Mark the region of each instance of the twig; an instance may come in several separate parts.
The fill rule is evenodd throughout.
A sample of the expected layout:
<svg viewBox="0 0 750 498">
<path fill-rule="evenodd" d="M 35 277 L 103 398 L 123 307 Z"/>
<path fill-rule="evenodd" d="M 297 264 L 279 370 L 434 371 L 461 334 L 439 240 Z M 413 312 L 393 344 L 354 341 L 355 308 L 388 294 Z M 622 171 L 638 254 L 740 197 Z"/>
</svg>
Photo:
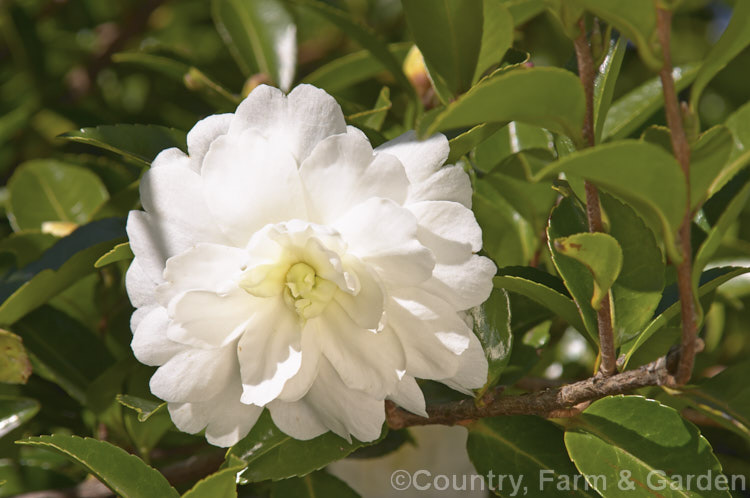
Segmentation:
<svg viewBox="0 0 750 498">
<path fill-rule="evenodd" d="M 587 405 L 581 405 L 611 395 L 623 394 L 639 388 L 650 386 L 672 385 L 674 381 L 671 371 L 676 367 L 679 350 L 675 350 L 668 355 L 634 370 L 630 370 L 608 377 L 598 376 L 556 388 L 515 396 L 502 396 L 503 386 L 499 387 L 486 395 L 479 405 L 472 399 L 427 406 L 428 417 L 424 418 L 401 409 L 390 403 L 386 403 L 386 419 L 390 429 L 400 429 L 406 427 L 420 425 L 450 425 L 463 424 L 486 417 L 514 415 L 534 415 L 550 418 L 568 417 L 578 413 Z"/>
<path fill-rule="evenodd" d="M 682 350 L 681 359 L 676 376 L 677 384 L 684 384 L 688 382 L 692 374 L 695 356 L 695 339 L 697 335 L 696 311 L 692 280 L 691 218 L 690 181 L 690 150 L 683 124 L 682 116 L 672 76 L 672 68 L 670 48 L 671 12 L 663 9 L 657 9 L 657 30 L 660 44 L 662 48 L 664 63 L 660 71 L 660 76 L 664 97 L 667 122 L 671 132 L 671 142 L 675 157 L 681 166 L 685 178 L 687 199 L 684 217 L 679 232 L 683 260 L 677 265 L 678 286 L 681 305 L 682 333 Z"/>
<path fill-rule="evenodd" d="M 580 79 L 584 89 L 586 106 L 582 132 L 587 146 L 592 148 L 595 144 L 594 121 L 594 105 L 593 101 L 595 72 L 591 49 L 586 35 L 584 19 L 579 19 L 580 34 L 574 41 Z M 607 376 L 613 375 L 616 371 L 616 357 L 609 291 L 597 311 L 597 319 L 601 360 L 599 371 L 602 375 Z M 590 232 L 603 232 L 603 227 L 601 209 L 597 187 L 586 180 L 585 185 L 588 224 Z"/>
</svg>

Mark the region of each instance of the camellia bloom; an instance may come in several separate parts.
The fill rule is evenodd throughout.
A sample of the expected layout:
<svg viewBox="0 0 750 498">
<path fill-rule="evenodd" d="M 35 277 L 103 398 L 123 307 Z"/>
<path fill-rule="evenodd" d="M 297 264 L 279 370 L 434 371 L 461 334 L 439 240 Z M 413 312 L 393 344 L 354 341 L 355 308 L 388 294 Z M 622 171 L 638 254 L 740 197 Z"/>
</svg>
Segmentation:
<svg viewBox="0 0 750 498">
<path fill-rule="evenodd" d="M 370 441 L 381 435 L 386 398 L 415 413 L 425 415 L 425 400 L 415 378 L 435 379 L 463 392 L 484 385 L 488 362 L 464 312 L 488 298 L 496 266 L 476 253 L 481 247 L 481 231 L 470 209 L 471 189 L 468 176 L 459 166 L 443 166 L 450 148 L 441 134 L 419 142 L 411 131 L 373 150 L 364 133 L 347 125 L 335 99 L 313 86 L 301 85 L 287 96 L 272 87 L 259 86 L 241 103 L 235 114 L 213 115 L 197 123 L 187 136 L 188 154 L 173 148 L 160 153 L 140 183 L 143 211 L 130 212 L 127 228 L 134 259 L 127 275 L 127 291 L 136 310 L 132 317 L 133 351 L 140 362 L 159 367 L 149 383 L 153 393 L 167 402 L 171 418 L 179 429 L 194 434 L 204 429 L 209 443 L 229 447 L 247 434 L 265 406 L 279 429 L 297 439 L 310 439 L 330 430 L 344 437 Z"/>
</svg>

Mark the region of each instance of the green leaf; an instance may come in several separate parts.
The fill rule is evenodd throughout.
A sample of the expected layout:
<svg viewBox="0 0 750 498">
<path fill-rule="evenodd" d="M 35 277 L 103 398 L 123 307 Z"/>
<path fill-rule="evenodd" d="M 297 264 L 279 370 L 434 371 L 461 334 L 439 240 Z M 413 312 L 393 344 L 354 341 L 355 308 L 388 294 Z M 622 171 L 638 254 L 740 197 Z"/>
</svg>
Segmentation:
<svg viewBox="0 0 750 498">
<path fill-rule="evenodd" d="M 171 128 L 153 125 L 127 124 L 119 124 L 117 125 L 107 125 L 90 128 L 85 128 L 60 135 L 61 139 L 82 143 L 110 151 L 129 159 L 139 162 L 145 165 L 149 165 L 160 151 L 174 147 L 187 151 L 185 132 Z"/>
<path fill-rule="evenodd" d="M 469 130 L 453 138 L 449 141 L 450 149 L 450 153 L 446 162 L 448 164 L 453 164 L 466 154 L 497 132 L 502 126 L 498 123 L 487 123 L 475 126 Z"/>
<path fill-rule="evenodd" d="M 713 453 L 710 445 L 693 424 L 681 418 L 677 410 L 639 396 L 614 396 L 596 401 L 579 416 L 565 434 L 565 443 L 571 458 L 580 472 L 588 477 L 589 483 L 593 488 L 609 498 L 640 496 L 689 497 L 729 497 L 730 493 L 720 491 L 711 485 L 708 490 L 690 491 L 686 483 L 688 476 L 696 477 L 710 471 L 714 476 L 721 473 L 721 466 Z"/>
<path fill-rule="evenodd" d="M 596 312 L 590 303 L 594 294 L 594 280 L 589 270 L 579 261 L 563 256 L 555 246 L 554 241 L 560 238 L 580 233 L 587 230 L 587 222 L 585 214 L 571 198 L 563 198 L 551 213 L 547 230 L 547 239 L 552 260 L 567 289 L 574 300 L 582 318 L 585 330 L 594 342 L 598 344 L 598 329 Z"/>
<path fill-rule="evenodd" d="M 314 71 L 303 78 L 301 82 L 313 85 L 335 94 L 355 84 L 374 78 L 388 69 L 385 65 L 368 50 L 361 50 L 341 57 L 319 67 Z M 411 42 L 401 42 L 387 45 L 387 49 L 395 60 L 399 68 L 409 50 L 413 46 Z"/>
<path fill-rule="evenodd" d="M 483 172 L 489 172 L 493 170 L 510 156 L 514 154 L 532 149 L 546 150 L 554 154 L 554 139 L 551 133 L 542 128 L 513 121 L 504 126 L 477 146 L 474 155 L 476 167 Z M 499 122 L 491 125 L 478 125 L 486 127 L 492 126 L 496 130 L 500 127 Z"/>
<path fill-rule="evenodd" d="M 220 470 L 199 481 L 189 490 L 182 495 L 182 498 L 237 498 L 237 475 L 244 467 L 244 463 L 233 458 L 229 467 Z M 297 495 L 287 495 L 291 497 Z"/>
<path fill-rule="evenodd" d="M 15 267 L 23 267 L 37 259 L 59 239 L 53 235 L 36 231 L 24 231 L 11 234 L 0 241 L 0 253 L 9 253 L 13 255 L 15 259 Z"/>
<path fill-rule="evenodd" d="M 711 47 L 702 64 L 691 89 L 690 102 L 691 109 L 696 112 L 703 91 L 708 84 L 724 67 L 750 44 L 750 3 L 743 1 L 735 2 L 731 19 L 720 39 Z"/>
<path fill-rule="evenodd" d="M 677 317 L 680 312 L 679 294 L 675 283 L 666 289 L 654 317 L 639 336 L 622 346 L 620 353 L 625 355 L 622 370 L 626 368 L 635 351 L 639 349 L 651 336 L 668 324 L 671 319 Z M 718 267 L 704 271 L 700 277 L 697 296 L 699 298 L 713 291 L 720 285 L 737 276 L 750 272 L 750 268 L 734 267 Z"/>
<path fill-rule="evenodd" d="M 731 132 L 734 139 L 734 144 L 729 156 L 729 161 L 714 179 L 708 189 L 708 196 L 711 197 L 720 191 L 727 183 L 747 166 L 750 162 L 750 125 L 750 104 L 746 104 L 733 113 L 726 121 L 726 125 Z"/>
<path fill-rule="evenodd" d="M 481 46 L 473 79 L 474 83 L 491 67 L 501 61 L 506 51 L 512 46 L 514 25 L 513 18 L 502 0 L 483 0 L 483 22 Z"/>
<path fill-rule="evenodd" d="M 658 71 L 662 65 L 661 53 L 656 35 L 656 11 L 653 0 L 630 0 L 626 1 L 618 0 L 575 0 L 575 3 L 585 7 L 588 11 L 612 25 L 635 44 L 638 49 L 641 58 L 653 71 Z"/>
<path fill-rule="evenodd" d="M 589 270 L 593 277 L 593 294 L 590 299 L 592 307 L 598 310 L 622 268 L 623 258 L 622 249 L 615 238 L 605 233 L 595 233 L 583 232 L 564 237 L 556 238 L 553 243 L 557 252 L 580 262 Z"/>
<path fill-rule="evenodd" d="M 691 209 L 695 210 L 706 201 L 714 187 L 714 183 L 720 176 L 724 176 L 723 171 L 726 166 L 732 167 L 728 161 L 734 144 L 731 132 L 724 126 L 715 126 L 702 134 L 692 148 L 690 162 L 690 179 Z"/>
<path fill-rule="evenodd" d="M 387 87 L 383 87 L 373 108 L 373 109 L 347 116 L 348 121 L 358 127 L 363 127 L 380 131 L 388 113 L 392 106 L 390 98 L 390 89 Z"/>
<path fill-rule="evenodd" d="M 293 18 L 286 8 L 284 2 L 277 0 L 255 0 L 251 1 L 233 0 L 212 0 L 212 15 L 217 29 L 245 76 L 249 77 L 256 73 L 261 73 L 267 76 L 284 91 L 288 91 L 293 82 L 297 55 L 296 28 Z"/>
<path fill-rule="evenodd" d="M 25 349 L 21 337 L 6 330 L 0 329 L 0 383 L 25 384 L 32 372 L 32 366 Z"/>
<path fill-rule="evenodd" d="M 600 144 L 607 116 L 611 106 L 615 88 L 622 64 L 623 59 L 626 51 L 627 43 L 621 36 L 615 40 L 611 40 L 608 52 L 604 60 L 600 66 L 594 82 L 594 114 L 595 136 L 595 142 Z"/>
<path fill-rule="evenodd" d="M 487 382 L 477 396 L 480 397 L 489 389 L 495 386 L 500 378 L 502 372 L 509 362 L 513 338 L 510 325 L 511 316 L 508 297 L 505 291 L 495 288 L 486 302 L 480 306 L 470 309 L 469 313 L 472 318 L 474 332 L 482 345 L 489 366 Z"/>
<path fill-rule="evenodd" d="M 583 486 L 571 487 L 565 492 L 557 488 L 557 484 L 566 478 L 571 480 L 578 474 L 567 456 L 563 443 L 563 433 L 558 427 L 543 418 L 532 416 L 504 416 L 483 419 L 469 425 L 469 434 L 467 442 L 467 450 L 471 461 L 479 474 L 485 477 L 487 487 L 500 496 L 507 497 L 513 496 L 544 497 L 552 496 L 589 497 L 593 498 L 597 495 L 592 491 L 587 491 Z M 507 478 L 500 481 L 498 473 Z M 552 480 L 543 481 L 542 476 Z M 494 476 L 493 480 L 489 481 L 489 476 Z"/>
<path fill-rule="evenodd" d="M 586 331 L 576 306 L 559 278 L 532 267 L 504 267 L 499 270 L 499 274 L 493 278 L 494 287 L 500 288 L 523 295 L 531 299 L 550 310 L 562 318 L 573 327 L 582 332 Z"/>
<path fill-rule="evenodd" d="M 675 239 L 683 218 L 686 204 L 686 194 L 685 181 L 680 167 L 675 158 L 659 147 L 648 143 L 633 141 L 620 141 L 616 143 L 602 145 L 574 153 L 550 165 L 535 175 L 536 179 L 553 177 L 563 172 L 567 175 L 588 180 L 600 188 L 627 202 L 652 228 L 660 227 L 670 259 L 676 262 L 681 261 L 681 254 L 675 243 Z"/>
<path fill-rule="evenodd" d="M 545 7 L 544 0 L 502 0 L 505 6 L 509 11 L 512 16 L 515 27 L 525 23 L 532 18 L 544 11 Z"/>
<path fill-rule="evenodd" d="M 58 435 L 32 437 L 16 442 L 20 444 L 42 447 L 59 452 L 70 460 L 83 466 L 114 492 L 120 496 L 126 498 L 179 497 L 178 493 L 157 470 L 150 467 L 137 457 L 129 454 L 120 448 L 109 443 L 89 438 L 81 438 L 76 436 Z"/>
<path fill-rule="evenodd" d="M 94 264 L 101 256 L 126 237 L 124 220 L 119 218 L 111 218 L 93 222 L 79 228 L 70 235 L 61 239 L 39 259 L 22 268 L 4 276 L 0 281 L 0 324 L 12 324 L 32 310 L 40 306 L 81 278 L 95 270 Z"/>
<path fill-rule="evenodd" d="M 426 115 L 419 127 L 420 136 L 428 136 L 438 131 L 460 128 L 487 122 L 502 122 L 519 121 L 545 128 L 551 131 L 565 134 L 577 141 L 581 142 L 581 129 L 584 111 L 584 92 L 577 77 L 568 71 L 557 68 L 519 68 L 485 78 L 456 100 L 443 109 Z M 550 88 L 554 88 L 555 92 L 549 92 Z"/>
<path fill-rule="evenodd" d="M 0 396 L 0 438 L 27 422 L 37 414 L 40 408 L 39 402 L 34 399 L 19 397 Z"/>
<path fill-rule="evenodd" d="M 125 242 L 116 245 L 108 252 L 99 258 L 94 264 L 95 268 L 100 268 L 107 265 L 121 261 L 132 259 L 134 256 L 129 244 L 129 242 Z"/>
<path fill-rule="evenodd" d="M 139 421 L 143 422 L 149 419 L 153 415 L 166 410 L 166 402 L 152 400 L 130 395 L 118 394 L 115 399 L 121 404 L 137 412 Z"/>
<path fill-rule="evenodd" d="M 320 497 L 343 498 L 356 498 L 360 496 L 344 482 L 324 471 L 319 471 L 300 478 L 286 479 L 273 483 L 271 490 L 271 498 L 285 498 L 289 497 L 302 498 L 316 498 Z"/>
<path fill-rule="evenodd" d="M 365 49 L 391 73 L 402 88 L 415 95 L 413 87 L 404 74 L 400 64 L 389 48 L 378 36 L 373 30 L 366 26 L 352 20 L 351 16 L 346 12 L 316 0 L 291 0 L 294 5 L 298 5 L 318 14 L 339 28 L 354 41 L 361 45 Z"/>
<path fill-rule="evenodd" d="M 15 231 L 26 229 L 39 230 L 44 222 L 60 221 L 81 224 L 88 222 L 95 210 L 109 198 L 108 194 L 103 184 L 96 175 L 83 168 L 48 159 L 38 159 L 23 163 L 14 173 L 8 184 L 8 214 Z"/>
<path fill-rule="evenodd" d="M 622 269 L 611 290 L 614 304 L 615 330 L 617 342 L 621 343 L 628 340 L 641 331 L 651 318 L 660 301 L 665 282 L 665 273 L 666 269 L 662 252 L 659 248 L 653 233 L 633 209 L 601 191 L 600 202 L 609 222 L 608 233 L 616 239 L 622 249 L 623 257 Z"/>
<path fill-rule="evenodd" d="M 358 448 L 377 443 L 378 440 L 364 443 L 352 438 L 351 444 L 330 431 L 309 441 L 297 440 L 279 430 L 273 423 L 268 410 L 264 412 L 246 437 L 229 449 L 226 457 L 235 457 L 244 461 L 248 466 L 242 477 L 251 482 L 256 482 L 270 479 L 274 481 L 291 477 L 306 475 L 348 455 Z"/>
<path fill-rule="evenodd" d="M 412 35 L 426 62 L 443 80 L 452 94 L 457 95 L 469 89 L 473 80 L 482 41 L 483 5 L 482 0 L 402 0 L 404 13 Z"/>
<path fill-rule="evenodd" d="M 618 99 L 611 107 L 606 117 L 601 135 L 603 141 L 614 140 L 627 137 L 633 133 L 657 111 L 663 107 L 663 98 L 660 78 L 655 76 Z M 686 64 L 674 68 L 672 74 L 677 92 L 683 91 L 694 79 L 698 71 L 698 64 Z"/>
</svg>

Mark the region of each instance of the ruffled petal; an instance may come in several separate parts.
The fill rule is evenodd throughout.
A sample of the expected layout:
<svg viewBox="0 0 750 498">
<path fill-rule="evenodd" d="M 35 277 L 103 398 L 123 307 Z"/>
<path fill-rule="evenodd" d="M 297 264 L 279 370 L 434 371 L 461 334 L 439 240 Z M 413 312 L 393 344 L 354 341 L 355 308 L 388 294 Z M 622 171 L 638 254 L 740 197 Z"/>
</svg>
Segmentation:
<svg viewBox="0 0 750 498">
<path fill-rule="evenodd" d="M 273 401 L 267 405 L 274 423 L 283 432 L 296 439 L 303 440 L 309 440 L 329 431 L 329 428 L 321 422 L 319 416 L 306 400 L 302 399 L 294 402 L 286 402 L 278 400 Z"/>
<path fill-rule="evenodd" d="M 283 148 L 275 146 L 255 130 L 249 130 L 237 136 L 222 136 L 213 142 L 204 160 L 202 173 L 205 189 L 205 197 L 208 208 L 227 235 L 237 247 L 245 247 L 253 234 L 267 224 L 280 222 L 296 218 L 306 218 L 304 196 L 296 164 L 292 156 Z"/>
<path fill-rule="evenodd" d="M 481 229 L 472 211 L 459 203 L 448 201 L 422 201 L 408 205 L 408 209 L 416 216 L 419 227 L 419 238 L 421 242 L 435 252 L 440 252 L 441 246 L 455 244 L 468 245 L 471 252 L 477 253 L 482 248 L 482 234 Z"/>
<path fill-rule="evenodd" d="M 244 332 L 251 318 L 253 307 L 258 306 L 258 299 L 238 288 L 226 294 L 216 294 L 215 292 L 194 290 L 185 292 L 174 298 L 170 303 L 168 310 L 171 320 L 167 333 L 168 337 L 173 341 L 199 348 L 219 348 L 224 346 L 235 339 Z"/>
<path fill-rule="evenodd" d="M 206 401 L 214 397 L 215 393 L 231 382 L 234 376 L 238 376 L 236 365 L 237 361 L 234 353 L 236 346 L 232 344 L 223 348 L 217 349 L 205 349 L 191 348 L 178 353 L 157 369 L 150 381 L 151 392 L 158 397 L 169 402 L 195 402 Z"/>
<path fill-rule="evenodd" d="M 230 112 L 225 114 L 211 115 L 197 122 L 187 134 L 187 140 L 188 154 L 191 160 L 191 167 L 195 172 L 200 173 L 202 162 L 204 157 L 213 141 L 220 136 L 228 133 L 233 116 Z"/>
<path fill-rule="evenodd" d="M 167 336 L 167 329 L 169 322 L 167 311 L 163 307 L 157 306 L 139 308 L 131 317 L 131 328 L 134 332 L 131 347 L 135 356 L 140 362 L 150 366 L 162 365 L 179 353 L 185 350 L 185 346 L 170 340 Z"/>
<path fill-rule="evenodd" d="M 428 417 L 426 410 L 426 402 L 422 391 L 416 381 L 415 378 L 405 374 L 398 386 L 396 393 L 390 395 L 388 398 L 404 409 L 423 417 Z"/>
<path fill-rule="evenodd" d="M 385 295 L 384 290 L 377 276 L 364 264 L 355 258 L 348 256 L 345 261 L 345 266 L 352 274 L 356 275 L 359 289 L 355 295 L 343 292 L 336 293 L 334 299 L 357 325 L 366 329 L 379 329 L 383 315 L 385 302 Z"/>
<path fill-rule="evenodd" d="M 473 395 L 470 389 L 477 389 L 482 387 L 487 381 L 488 367 L 488 363 L 484 354 L 481 344 L 475 335 L 472 332 L 469 337 L 470 341 L 469 347 L 460 356 L 459 367 L 455 375 L 450 378 L 439 380 L 443 383 L 454 389 L 469 395 Z"/>
<path fill-rule="evenodd" d="M 322 90 L 309 85 L 299 85 L 287 96 L 277 89 L 262 84 L 253 90 L 239 106 L 230 127 L 229 134 L 240 135 L 244 130 L 253 129 L 259 131 L 266 137 L 273 147 L 290 152 L 298 164 L 302 163 L 318 143 L 329 136 L 346 132 L 346 124 L 342 111 L 335 99 Z"/>
<path fill-rule="evenodd" d="M 302 331 L 301 336 L 301 343 L 302 359 L 300 368 L 296 374 L 287 380 L 282 391 L 278 396 L 279 400 L 290 402 L 299 400 L 306 395 L 316 378 L 318 373 L 319 362 L 321 355 L 320 348 L 314 334 L 314 328 L 308 323 Z"/>
<path fill-rule="evenodd" d="M 382 399 L 389 393 L 395 391 L 395 387 L 399 380 L 398 371 L 405 371 L 405 361 L 403 349 L 393 332 L 387 328 L 377 333 L 358 326 L 337 303 L 331 301 L 323 314 L 315 319 L 315 335 L 323 355 L 329 360 L 348 387 L 366 392 L 373 396 Z"/>
<path fill-rule="evenodd" d="M 440 168 L 447 160 L 450 150 L 449 143 L 446 137 L 439 133 L 424 140 L 419 140 L 415 131 L 411 130 L 375 148 L 377 152 L 385 152 L 398 158 L 404 167 L 411 184 L 417 184 L 425 180 Z"/>
<path fill-rule="evenodd" d="M 472 207 L 472 190 L 470 178 L 461 166 L 457 165 L 451 165 L 442 167 L 423 181 L 419 183 L 411 184 L 406 204 L 429 200 L 458 202 L 468 208 Z"/>
<path fill-rule="evenodd" d="M 152 305 L 156 302 L 155 293 L 158 284 L 151 277 L 143 268 L 140 263 L 139 258 L 135 257 L 132 262 L 126 273 L 125 283 L 128 296 L 133 307 L 137 308 Z"/>
<path fill-rule="evenodd" d="M 266 312 L 257 312 L 238 343 L 237 355 L 239 362 L 243 388 L 241 401 L 246 404 L 254 404 L 258 406 L 264 406 L 277 397 L 282 391 L 286 382 L 300 371 L 302 356 L 300 341 L 300 327 L 294 315 L 285 306 L 281 299 L 277 299 L 273 307 Z"/>
<path fill-rule="evenodd" d="M 402 205 L 406 198 L 409 182 L 401 164 L 395 157 L 388 154 L 375 155 L 367 137 L 360 131 L 350 126 L 345 134 L 331 136 L 319 143 L 300 167 L 300 174 L 306 191 L 311 220 L 323 224 L 330 223 L 353 206 L 372 197 L 380 197 L 390 199 Z"/>
<path fill-rule="evenodd" d="M 350 244 L 349 253 L 357 257 L 365 263 L 373 267 L 386 285 L 414 285 L 424 281 L 431 276 L 435 260 L 431 252 L 418 241 L 416 219 L 411 212 L 390 200 L 377 198 L 372 198 L 351 209 L 332 225 L 341 232 L 343 238 Z"/>
<path fill-rule="evenodd" d="M 473 255 L 463 262 L 452 264 L 445 264 L 439 263 L 435 265 L 432 278 L 420 285 L 420 287 L 438 296 L 451 304 L 456 311 L 462 311 L 479 305 L 488 299 L 493 287 L 492 278 L 497 271 L 494 263 L 486 257 Z"/>
</svg>

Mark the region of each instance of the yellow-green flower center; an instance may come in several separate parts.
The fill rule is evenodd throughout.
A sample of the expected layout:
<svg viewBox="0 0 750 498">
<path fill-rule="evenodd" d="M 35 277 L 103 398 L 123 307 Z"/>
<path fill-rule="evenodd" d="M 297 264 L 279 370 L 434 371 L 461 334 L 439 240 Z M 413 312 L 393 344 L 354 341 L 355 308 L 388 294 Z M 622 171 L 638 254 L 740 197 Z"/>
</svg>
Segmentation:
<svg viewBox="0 0 750 498">
<path fill-rule="evenodd" d="M 305 263 L 300 262 L 291 266 L 286 275 L 283 297 L 288 307 L 294 311 L 303 319 L 309 319 L 321 314 L 334 295 L 337 288 L 335 284 L 317 275 L 314 268 Z"/>
</svg>

